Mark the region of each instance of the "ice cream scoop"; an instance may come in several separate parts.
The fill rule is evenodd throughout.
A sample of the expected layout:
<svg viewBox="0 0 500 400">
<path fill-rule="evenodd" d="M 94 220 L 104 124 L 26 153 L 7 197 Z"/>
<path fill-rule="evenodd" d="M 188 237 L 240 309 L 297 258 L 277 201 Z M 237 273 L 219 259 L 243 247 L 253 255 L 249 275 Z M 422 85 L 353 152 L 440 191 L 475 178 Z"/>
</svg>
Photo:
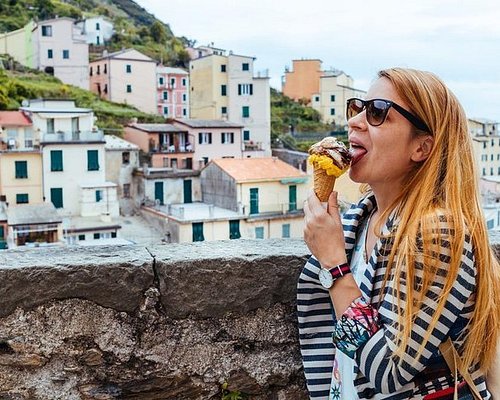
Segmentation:
<svg viewBox="0 0 500 400">
<path fill-rule="evenodd" d="M 321 141 L 314 144 L 310 147 L 308 161 L 313 165 L 314 171 L 314 190 L 321 202 L 326 202 L 330 194 L 333 190 L 336 178 L 340 177 L 343 173 L 347 171 L 350 165 L 351 159 L 351 154 L 343 142 L 338 141 L 333 137 L 324 137 Z"/>
</svg>

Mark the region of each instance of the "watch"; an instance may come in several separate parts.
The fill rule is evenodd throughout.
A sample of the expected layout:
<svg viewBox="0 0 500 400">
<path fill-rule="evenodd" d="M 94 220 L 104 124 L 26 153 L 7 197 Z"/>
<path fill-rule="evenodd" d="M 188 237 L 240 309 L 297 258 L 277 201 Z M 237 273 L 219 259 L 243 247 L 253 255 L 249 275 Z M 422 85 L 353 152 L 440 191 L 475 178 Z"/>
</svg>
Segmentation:
<svg viewBox="0 0 500 400">
<path fill-rule="evenodd" d="M 321 268 L 318 275 L 321 284 L 324 288 L 329 289 L 332 287 L 336 280 L 345 275 L 351 272 L 350 267 L 348 263 L 344 263 L 333 267 L 332 269 Z"/>
</svg>

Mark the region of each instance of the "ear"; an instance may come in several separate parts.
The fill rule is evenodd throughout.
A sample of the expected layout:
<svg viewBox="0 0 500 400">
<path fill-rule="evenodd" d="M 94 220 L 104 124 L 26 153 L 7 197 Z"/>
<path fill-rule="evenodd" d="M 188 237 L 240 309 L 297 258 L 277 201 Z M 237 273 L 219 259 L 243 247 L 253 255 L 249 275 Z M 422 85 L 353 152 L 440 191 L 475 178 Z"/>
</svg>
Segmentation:
<svg viewBox="0 0 500 400">
<path fill-rule="evenodd" d="M 434 144 L 434 140 L 433 136 L 429 135 L 421 136 L 416 138 L 416 147 L 411 155 L 411 160 L 415 162 L 422 162 L 426 160 L 429 156 L 433 148 Z"/>
</svg>

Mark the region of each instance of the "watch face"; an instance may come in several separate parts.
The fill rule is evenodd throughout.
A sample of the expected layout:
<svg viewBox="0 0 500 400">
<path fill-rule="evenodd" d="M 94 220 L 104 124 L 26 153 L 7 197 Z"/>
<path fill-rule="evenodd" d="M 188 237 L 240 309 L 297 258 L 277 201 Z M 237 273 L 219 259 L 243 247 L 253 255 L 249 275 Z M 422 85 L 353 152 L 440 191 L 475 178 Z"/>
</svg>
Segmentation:
<svg viewBox="0 0 500 400">
<path fill-rule="evenodd" d="M 328 289 L 333 285 L 333 278 L 329 270 L 322 268 L 321 268 L 318 275 L 320 282 L 322 286 Z"/>
</svg>

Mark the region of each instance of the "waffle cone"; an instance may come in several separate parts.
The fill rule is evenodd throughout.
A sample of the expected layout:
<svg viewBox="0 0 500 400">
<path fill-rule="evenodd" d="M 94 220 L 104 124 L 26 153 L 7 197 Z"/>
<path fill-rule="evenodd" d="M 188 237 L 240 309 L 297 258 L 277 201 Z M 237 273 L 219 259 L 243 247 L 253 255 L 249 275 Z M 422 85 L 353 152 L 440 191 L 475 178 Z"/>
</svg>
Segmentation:
<svg viewBox="0 0 500 400">
<path fill-rule="evenodd" d="M 324 169 L 318 168 L 314 168 L 314 189 L 315 193 L 321 202 L 327 202 L 330 194 L 333 190 L 336 179 L 336 176 L 328 175 Z"/>
</svg>

